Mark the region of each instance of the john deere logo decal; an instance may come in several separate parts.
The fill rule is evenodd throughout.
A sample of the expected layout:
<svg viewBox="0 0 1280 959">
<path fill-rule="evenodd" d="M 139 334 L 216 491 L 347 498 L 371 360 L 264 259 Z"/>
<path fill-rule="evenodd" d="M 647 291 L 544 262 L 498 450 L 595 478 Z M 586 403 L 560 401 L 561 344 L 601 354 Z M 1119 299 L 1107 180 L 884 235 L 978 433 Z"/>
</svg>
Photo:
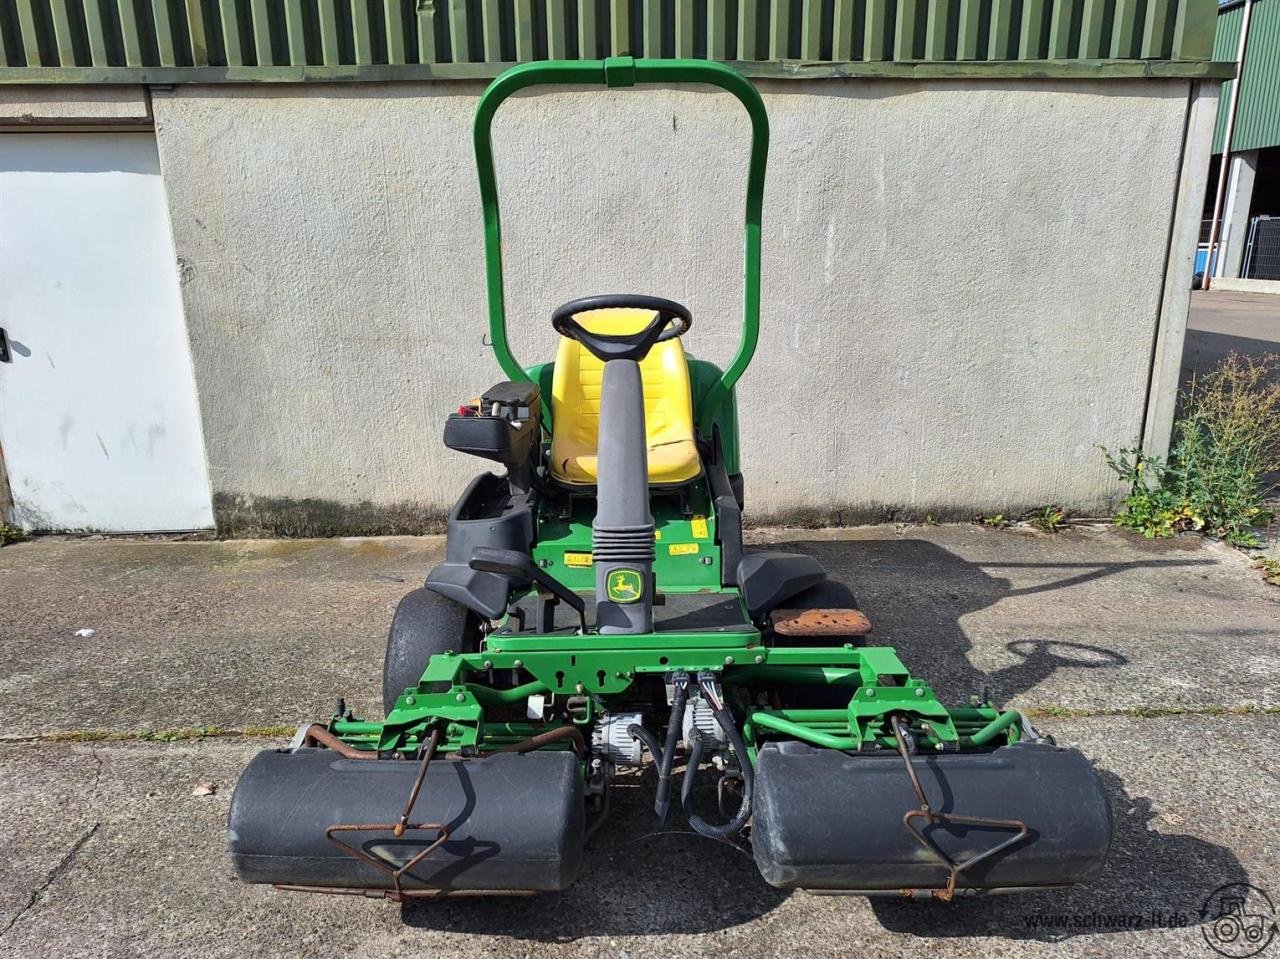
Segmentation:
<svg viewBox="0 0 1280 959">
<path fill-rule="evenodd" d="M 607 586 L 607 595 L 610 600 L 619 603 L 628 603 L 635 602 L 641 599 L 643 595 L 643 581 L 639 571 L 628 569 L 616 569 L 609 572 Z"/>
</svg>

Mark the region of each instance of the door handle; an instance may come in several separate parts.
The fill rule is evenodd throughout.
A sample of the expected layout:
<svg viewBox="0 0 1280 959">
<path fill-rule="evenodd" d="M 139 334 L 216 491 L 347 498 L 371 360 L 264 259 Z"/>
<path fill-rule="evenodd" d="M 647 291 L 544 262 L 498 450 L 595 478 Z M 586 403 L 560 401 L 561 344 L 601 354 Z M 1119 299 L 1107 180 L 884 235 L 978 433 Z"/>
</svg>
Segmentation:
<svg viewBox="0 0 1280 959">
<path fill-rule="evenodd" d="M 12 358 L 8 336 L 4 328 L 0 327 L 0 363 L 7 363 L 12 362 Z"/>
</svg>

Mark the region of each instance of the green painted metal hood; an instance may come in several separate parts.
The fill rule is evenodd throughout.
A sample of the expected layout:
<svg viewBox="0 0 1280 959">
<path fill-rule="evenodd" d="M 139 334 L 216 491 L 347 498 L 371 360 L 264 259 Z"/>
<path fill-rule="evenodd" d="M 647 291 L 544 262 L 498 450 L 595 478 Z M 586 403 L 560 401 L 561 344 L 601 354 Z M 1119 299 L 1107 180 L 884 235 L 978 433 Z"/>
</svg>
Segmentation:
<svg viewBox="0 0 1280 959">
<path fill-rule="evenodd" d="M 626 55 L 656 59 L 698 58 L 728 62 L 745 75 L 796 78 L 897 76 L 923 78 L 1018 77 L 1230 77 L 1231 64 L 1214 61 L 1215 0 L 792 0 L 553 0 L 153 0 L 0 0 L 0 83 L 169 83 L 334 81 L 491 78 L 515 63 L 541 59 L 590 60 Z"/>
</svg>

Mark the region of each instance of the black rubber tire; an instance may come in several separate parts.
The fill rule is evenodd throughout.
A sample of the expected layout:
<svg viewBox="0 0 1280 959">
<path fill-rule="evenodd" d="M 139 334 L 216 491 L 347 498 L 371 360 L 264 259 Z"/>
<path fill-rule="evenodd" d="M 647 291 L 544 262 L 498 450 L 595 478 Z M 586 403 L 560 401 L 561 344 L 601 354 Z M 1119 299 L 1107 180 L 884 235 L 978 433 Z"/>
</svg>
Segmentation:
<svg viewBox="0 0 1280 959">
<path fill-rule="evenodd" d="M 384 711 L 389 712 L 405 689 L 417 684 L 431 657 L 445 652 L 468 653 L 479 651 L 480 623 L 478 616 L 456 602 L 422 586 L 408 594 L 398 604 L 389 633 L 384 662 L 383 681 Z M 446 683 L 433 684 L 431 691 L 445 691 L 448 687 Z"/>
</svg>

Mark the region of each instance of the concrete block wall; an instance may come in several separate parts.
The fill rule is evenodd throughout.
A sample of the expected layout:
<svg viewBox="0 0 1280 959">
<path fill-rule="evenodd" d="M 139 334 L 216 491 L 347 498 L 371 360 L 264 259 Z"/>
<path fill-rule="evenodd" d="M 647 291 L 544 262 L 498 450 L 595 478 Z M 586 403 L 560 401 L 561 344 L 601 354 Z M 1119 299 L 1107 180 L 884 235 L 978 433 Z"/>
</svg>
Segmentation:
<svg viewBox="0 0 1280 959">
<path fill-rule="evenodd" d="M 1205 175 L 1183 163 L 1192 82 L 1143 80 L 761 82 L 774 131 L 765 206 L 762 336 L 755 362 L 739 386 L 749 513 L 756 519 L 835 519 L 1012 512 L 1052 502 L 1084 514 L 1102 511 L 1119 491 L 1096 446 L 1132 446 L 1142 435 L 1179 181 Z M 152 95 L 215 498 L 223 528 L 310 532 L 416 529 L 441 515 L 482 463 L 440 445 L 444 415 L 501 376 L 487 346 L 479 201 L 470 149 L 470 123 L 480 84 L 180 86 Z M 748 132 L 737 106 L 722 94 L 676 89 L 516 97 L 501 109 L 495 131 L 504 223 L 509 317 L 517 356 L 530 364 L 554 355 L 549 312 L 564 299 L 599 292 L 650 292 L 687 302 L 696 316 L 689 352 L 723 362 L 733 353 L 741 312 L 741 218 Z"/>
</svg>

